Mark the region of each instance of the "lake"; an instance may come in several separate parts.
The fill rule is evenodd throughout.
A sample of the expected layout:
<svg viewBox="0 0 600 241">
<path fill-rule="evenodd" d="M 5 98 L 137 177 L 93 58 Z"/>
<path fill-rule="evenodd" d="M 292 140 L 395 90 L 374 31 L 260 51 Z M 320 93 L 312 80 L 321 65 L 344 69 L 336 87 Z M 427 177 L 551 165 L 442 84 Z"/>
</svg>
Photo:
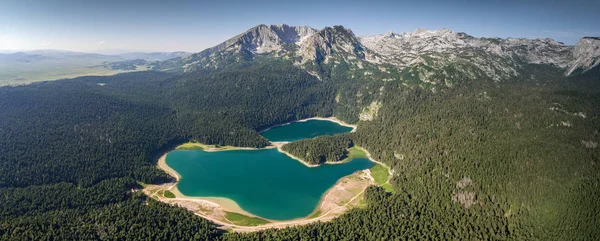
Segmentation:
<svg viewBox="0 0 600 241">
<path fill-rule="evenodd" d="M 289 142 L 326 135 L 333 135 L 352 131 L 353 128 L 341 125 L 332 121 L 318 120 L 308 120 L 306 121 L 294 122 L 269 129 L 261 133 L 267 140 L 274 142 Z"/>
<path fill-rule="evenodd" d="M 202 150 L 180 150 L 170 152 L 166 158 L 167 165 L 177 171 L 181 177 L 177 186 L 180 192 L 186 196 L 209 197 L 221 197 L 228 198 L 236 202 L 241 208 L 250 213 L 270 220 L 287 220 L 305 217 L 311 214 L 317 207 L 323 194 L 341 178 L 357 171 L 371 168 L 375 164 L 365 158 L 359 158 L 340 164 L 327 164 L 310 168 L 280 152 L 276 148 L 255 150 L 234 150 L 214 152 L 206 152 Z M 331 125 L 323 123 L 315 123 L 311 120 L 306 122 L 298 122 L 274 128 L 263 133 L 263 135 L 276 133 L 275 137 L 282 141 L 303 139 L 313 134 L 324 135 L 319 133 L 332 133 L 336 131 L 328 129 Z M 327 122 L 340 126 L 335 122 L 317 120 L 316 122 Z M 302 131 L 305 127 L 310 130 Z M 352 131 L 349 127 L 346 131 Z"/>
</svg>

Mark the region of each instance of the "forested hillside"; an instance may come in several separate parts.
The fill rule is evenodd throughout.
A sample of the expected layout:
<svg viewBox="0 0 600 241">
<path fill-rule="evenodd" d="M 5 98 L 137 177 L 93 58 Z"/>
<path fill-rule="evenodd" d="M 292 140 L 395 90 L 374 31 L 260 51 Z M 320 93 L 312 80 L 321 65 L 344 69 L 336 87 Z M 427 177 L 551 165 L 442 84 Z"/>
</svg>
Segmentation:
<svg viewBox="0 0 600 241">
<path fill-rule="evenodd" d="M 117 239 L 150 237 L 155 234 L 165 239 L 193 237 L 199 232 L 201 237 L 212 237 L 216 232 L 206 221 L 184 211 L 153 202 L 146 208 L 146 197 L 131 194 L 131 189 L 140 187 L 135 181 L 146 183 L 164 183 L 173 179 L 155 166 L 153 158 L 162 151 L 178 143 L 194 140 L 209 144 L 261 147 L 268 145 L 268 141 L 254 131 L 271 125 L 311 116 L 331 114 L 332 95 L 328 86 L 311 76 L 288 65 L 271 63 L 213 75 L 197 75 L 177 76 L 154 72 L 133 73 L 104 77 L 87 77 L 13 87 L 0 87 L 0 189 L 0 239 L 30 237 L 34 239 L 52 238 L 54 230 L 60 239 L 95 239 L 106 236 Z M 127 217 L 128 213 L 149 213 L 138 218 Z M 136 232 L 140 228 L 157 232 Z M 190 225 L 176 225 L 180 221 Z"/>
<path fill-rule="evenodd" d="M 309 164 L 315 165 L 322 164 L 326 162 L 337 162 L 341 161 L 347 157 L 348 151 L 347 149 L 353 146 L 353 143 L 346 133 L 341 135 L 331 136 L 322 136 L 311 139 L 307 139 L 293 142 L 287 144 L 282 147 L 283 150 L 295 156 L 300 158 Z"/>
<path fill-rule="evenodd" d="M 448 89 L 437 93 L 392 82 L 384 85 L 385 92 L 380 99 L 383 103 L 375 120 L 359 122 L 358 131 L 350 135 L 353 142 L 368 149 L 374 158 L 391 166 L 395 174 L 392 183 L 396 192 L 391 194 L 380 188 L 371 188 L 366 193 L 369 206 L 346 214 L 334 221 L 281 230 L 271 230 L 248 234 L 225 235 L 227 240 L 371 240 L 426 239 L 441 240 L 462 239 L 571 240 L 593 240 L 599 237 L 600 204 L 597 200 L 600 188 L 599 151 L 597 144 L 600 140 L 600 113 L 598 107 L 600 103 L 600 75 L 591 74 L 567 80 L 562 79 L 531 83 L 515 82 L 500 84 L 484 84 L 467 88 Z M 302 146 L 315 147 L 323 140 L 316 138 L 304 141 Z M 339 141 L 331 137 L 332 145 Z M 307 157 L 313 153 L 308 149 Z"/>
<path fill-rule="evenodd" d="M 181 75 L 145 72 L 103 77 L 87 77 L 13 87 L 0 88 L 0 217 L 0 239 L 63 240 L 133 239 L 186 240 L 192 239 L 253 240 L 328 240 L 472 239 L 596 240 L 599 236 L 600 207 L 597 199 L 600 188 L 599 151 L 600 133 L 600 75 L 593 71 L 569 79 L 515 80 L 500 83 L 484 80 L 450 88 L 404 82 L 333 79 L 320 80 L 283 60 L 251 64 L 216 72 L 194 72 Z M 270 143 L 256 132 L 269 126 L 307 117 L 332 115 L 358 125 L 357 133 L 304 141 L 305 149 L 289 144 L 290 151 L 308 156 L 316 163 L 343 155 L 342 146 L 358 145 L 367 149 L 373 157 L 394 169 L 393 194 L 375 186 L 366 190 L 367 207 L 353 210 L 330 222 L 244 234 L 225 234 L 207 221 L 187 211 L 150 200 L 134 191 L 142 183 L 159 183 L 171 181 L 169 176 L 155 167 L 153 157 L 175 144 L 191 140 L 209 144 L 262 147 Z"/>
</svg>

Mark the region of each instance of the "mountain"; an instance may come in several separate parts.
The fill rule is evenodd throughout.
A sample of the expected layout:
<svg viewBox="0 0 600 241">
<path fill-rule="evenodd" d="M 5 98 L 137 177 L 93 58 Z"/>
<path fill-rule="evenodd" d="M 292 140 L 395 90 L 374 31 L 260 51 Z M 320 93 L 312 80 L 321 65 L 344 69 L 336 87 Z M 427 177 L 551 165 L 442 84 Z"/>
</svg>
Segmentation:
<svg viewBox="0 0 600 241">
<path fill-rule="evenodd" d="M 553 64 L 561 67 L 565 67 L 569 56 L 570 47 L 550 39 L 537 39 L 533 40 L 520 38 L 509 38 L 505 39 L 497 38 L 479 38 L 473 37 L 464 33 L 457 33 L 448 29 L 434 30 L 418 29 L 413 32 L 398 34 L 392 32 L 382 35 L 370 36 L 361 38 L 361 42 L 386 58 L 385 60 L 390 62 L 398 66 L 406 66 L 418 62 L 418 56 L 425 54 L 441 54 L 445 53 L 450 54 L 454 58 L 466 55 L 472 55 L 478 52 L 482 54 L 494 55 L 494 57 L 511 58 L 519 58 L 522 62 L 536 64 Z"/>
<path fill-rule="evenodd" d="M 569 75 L 578 72 L 584 72 L 589 70 L 599 65 L 600 63 L 600 37 L 584 37 L 577 43 L 574 49 L 573 54 L 573 59 L 569 66 L 570 66 L 567 75 Z"/>
<path fill-rule="evenodd" d="M 326 63 L 333 58 L 344 61 L 348 61 L 354 59 L 364 60 L 367 53 L 364 47 L 358 40 L 352 31 L 341 26 L 336 26 L 332 27 L 327 27 L 308 37 L 307 40 L 300 45 L 300 51 L 299 55 L 302 56 L 302 62 L 312 61 L 318 64 L 322 63 Z"/>
<path fill-rule="evenodd" d="M 422 80 L 426 82 L 439 83 L 453 77 L 447 70 L 454 70 L 460 73 L 464 77 L 471 79 L 486 77 L 496 81 L 517 76 L 522 73 L 523 69 L 532 64 L 544 64 L 563 69 L 567 67 L 571 58 L 572 47 L 563 44 L 550 39 L 535 39 L 509 38 L 505 39 L 495 38 L 478 38 L 462 33 L 457 33 L 447 29 L 435 30 L 418 29 L 413 32 L 400 34 L 396 34 L 392 32 L 382 35 L 371 36 L 360 38 L 363 44 L 377 53 L 382 57 L 381 62 L 389 63 L 400 69 L 418 66 L 422 69 L 419 73 Z"/>
<path fill-rule="evenodd" d="M 281 56 L 291 51 L 305 40 L 309 36 L 315 33 L 315 29 L 304 26 L 293 27 L 286 25 L 258 25 L 218 45 L 195 54 L 164 63 L 158 68 L 169 69 L 173 68 L 187 72 L 204 69 L 211 69 L 216 70 L 227 66 L 233 63 L 252 60 L 263 55 Z"/>
<path fill-rule="evenodd" d="M 398 80 L 409 82 L 450 86 L 470 80 L 481 80 L 502 81 L 524 76 L 534 79 L 546 78 L 559 72 L 569 75 L 573 74 L 575 69 L 588 70 L 598 65 L 600 53 L 598 49 L 598 38 L 584 38 L 575 46 L 570 46 L 548 38 L 535 39 L 515 38 L 479 38 L 447 29 L 433 30 L 422 29 L 400 34 L 392 32 L 372 36 L 356 37 L 352 31 L 342 26 L 327 27 L 319 30 L 304 26 L 272 25 L 259 25 L 218 45 L 187 57 L 175 59 L 158 65 L 156 69 L 164 69 L 188 72 L 199 71 L 212 71 L 240 65 L 257 60 L 284 60 L 303 68 L 308 72 L 320 78 L 351 78 Z"/>
<path fill-rule="evenodd" d="M 346 62 L 352 59 L 364 60 L 367 55 L 364 48 L 352 31 L 341 26 L 327 27 L 321 30 L 316 30 L 307 26 L 270 25 L 259 25 L 216 46 L 184 58 L 168 61 L 162 64 L 161 69 L 174 69 L 189 72 L 200 70 L 216 70 L 239 65 L 249 61 L 268 59 L 281 59 L 289 61 L 295 65 L 302 66 L 308 69 L 324 64 L 328 64 L 330 59 L 337 59 Z M 313 71 L 308 71 L 315 75 L 321 74 Z"/>
</svg>

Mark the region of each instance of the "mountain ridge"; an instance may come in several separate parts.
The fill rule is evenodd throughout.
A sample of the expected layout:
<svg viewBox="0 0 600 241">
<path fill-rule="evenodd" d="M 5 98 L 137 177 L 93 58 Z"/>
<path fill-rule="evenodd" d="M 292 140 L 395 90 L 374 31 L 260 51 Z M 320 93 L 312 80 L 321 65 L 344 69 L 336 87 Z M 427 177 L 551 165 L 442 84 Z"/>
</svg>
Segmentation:
<svg viewBox="0 0 600 241">
<path fill-rule="evenodd" d="M 596 51 L 600 45 L 598 38 L 586 37 L 573 46 L 548 38 L 529 39 L 525 38 L 498 38 L 474 37 L 465 33 L 452 31 L 446 28 L 435 30 L 419 28 L 412 32 L 398 33 L 391 31 L 383 34 L 357 37 L 349 28 L 339 25 L 318 30 L 307 26 L 271 25 L 260 24 L 215 46 L 183 58 L 173 60 L 156 69 L 166 69 L 190 72 L 201 70 L 216 70 L 243 63 L 248 63 L 258 59 L 278 59 L 289 61 L 321 79 L 331 78 L 341 64 L 347 74 L 346 78 L 378 78 L 392 80 L 402 80 L 417 79 L 422 82 L 436 85 L 441 84 L 452 86 L 455 82 L 485 78 L 496 82 L 530 74 L 528 70 L 530 65 L 542 65 L 568 75 L 585 72 L 600 64 L 600 51 Z M 533 73 L 530 78 L 535 79 L 539 74 Z"/>
</svg>

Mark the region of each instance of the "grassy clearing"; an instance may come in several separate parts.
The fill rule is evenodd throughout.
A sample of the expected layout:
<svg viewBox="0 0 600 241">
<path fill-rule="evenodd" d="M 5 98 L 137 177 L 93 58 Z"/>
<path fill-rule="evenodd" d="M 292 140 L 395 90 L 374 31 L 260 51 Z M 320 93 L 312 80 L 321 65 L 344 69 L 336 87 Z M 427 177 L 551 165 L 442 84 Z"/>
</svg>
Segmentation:
<svg viewBox="0 0 600 241">
<path fill-rule="evenodd" d="M 197 150 L 216 151 L 220 151 L 234 149 L 237 147 L 231 146 L 226 146 L 212 145 L 208 145 L 196 142 L 189 142 L 180 145 L 176 147 L 176 150 Z"/>
<path fill-rule="evenodd" d="M 385 184 L 381 185 L 387 192 L 394 192 L 394 190 L 391 184 L 389 183 L 383 183 Z"/>
<path fill-rule="evenodd" d="M 176 147 L 176 150 L 201 150 L 205 149 L 205 145 L 204 145 L 200 143 L 193 142 L 189 142 L 180 145 Z"/>
<path fill-rule="evenodd" d="M 389 178 L 389 173 L 387 168 L 380 164 L 377 164 L 370 169 L 371 175 L 373 177 L 376 184 L 381 186 L 387 182 Z"/>
<path fill-rule="evenodd" d="M 358 203 L 357 207 L 365 207 L 367 206 L 367 202 L 365 198 L 364 199 L 364 194 L 365 193 L 361 194 L 363 196 L 359 201 L 359 205 Z"/>
<path fill-rule="evenodd" d="M 353 146 L 353 147 L 349 149 L 348 158 L 348 159 L 361 158 L 367 158 L 366 152 L 362 150 L 362 148 L 355 146 Z"/>
<path fill-rule="evenodd" d="M 322 214 L 321 210 L 318 210 L 312 214 L 307 218 L 309 219 L 316 218 L 320 216 Z"/>
<path fill-rule="evenodd" d="M 346 162 L 356 158 L 367 158 L 367 156 L 365 152 L 362 148 L 357 146 L 354 146 L 350 148 L 349 147 L 347 157 L 343 160 L 340 162 Z"/>
<path fill-rule="evenodd" d="M 238 213 L 230 212 L 225 211 L 226 215 L 225 214 L 226 219 L 232 222 L 233 224 L 243 226 L 256 226 L 266 224 L 270 222 L 266 220 L 261 218 L 253 217 L 246 216 Z"/>
<path fill-rule="evenodd" d="M 163 192 L 163 196 L 166 198 L 174 198 L 176 197 L 173 193 L 168 190 L 166 190 Z"/>
</svg>

